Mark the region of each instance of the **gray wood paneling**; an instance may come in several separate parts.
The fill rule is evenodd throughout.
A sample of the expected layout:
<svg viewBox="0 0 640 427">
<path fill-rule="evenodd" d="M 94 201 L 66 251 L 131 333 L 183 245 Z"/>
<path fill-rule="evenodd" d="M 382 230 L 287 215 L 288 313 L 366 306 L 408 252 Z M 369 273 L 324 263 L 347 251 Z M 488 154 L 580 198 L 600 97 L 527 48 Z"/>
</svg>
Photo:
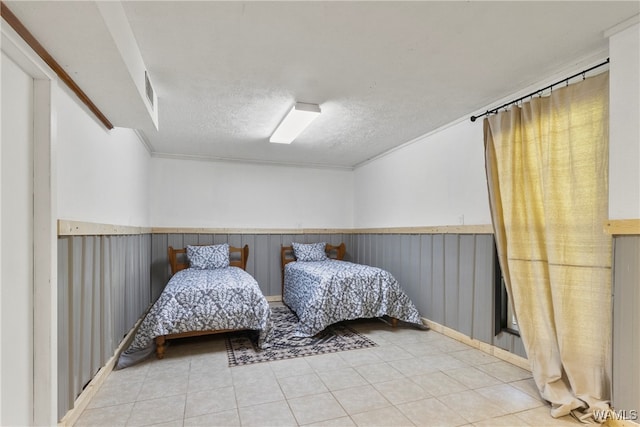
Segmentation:
<svg viewBox="0 0 640 427">
<path fill-rule="evenodd" d="M 513 335 L 506 332 L 502 332 L 494 337 L 493 341 L 493 345 L 510 352 L 513 347 L 513 338 L 512 340 Z"/>
<path fill-rule="evenodd" d="M 362 253 L 362 249 L 364 245 L 361 241 L 360 236 L 356 236 L 356 244 L 351 247 L 350 252 L 351 250 L 352 260 L 359 263 L 360 263 L 362 258 L 361 253 Z"/>
<path fill-rule="evenodd" d="M 376 266 L 380 266 L 384 263 L 385 251 L 385 245 L 388 243 L 382 234 L 375 234 L 370 236 L 368 243 L 368 256 L 369 260 L 368 264 Z"/>
<path fill-rule="evenodd" d="M 199 244 L 199 240 L 201 236 L 200 234 L 184 234 L 183 239 L 183 247 L 185 247 L 188 245 L 197 245 Z"/>
<path fill-rule="evenodd" d="M 90 310 L 86 317 L 89 319 L 89 325 L 91 340 L 91 346 L 90 364 L 89 369 L 91 374 L 94 374 L 102 365 L 104 358 L 102 349 L 104 340 L 103 332 L 104 328 L 102 316 L 102 305 L 104 300 L 102 296 L 102 288 L 103 284 L 102 279 L 102 268 L 94 268 L 92 270 L 91 300 L 88 306 Z M 93 247 L 93 253 L 92 266 L 101 266 L 102 252 L 101 239 L 95 236 L 90 240 Z"/>
<path fill-rule="evenodd" d="M 370 242 L 370 252 L 372 257 L 372 261 L 373 265 L 378 266 L 384 263 L 385 251 L 385 246 L 387 242 L 385 235 L 379 234 L 374 234 Z"/>
<path fill-rule="evenodd" d="M 67 236 L 58 238 L 58 415 L 60 419 L 71 408 L 84 387 L 113 354 L 122 339 L 150 303 L 150 282 L 153 250 L 150 235 L 133 235 L 129 236 Z"/>
<path fill-rule="evenodd" d="M 82 238 L 82 245 L 83 253 L 81 273 L 81 278 L 78 284 L 81 295 L 81 304 L 78 308 L 77 317 L 80 330 L 80 339 L 76 341 L 79 345 L 79 355 L 78 359 L 81 369 L 78 379 L 80 388 L 84 386 L 83 380 L 92 378 L 91 366 L 92 322 L 92 308 L 94 297 L 93 292 L 94 288 L 93 277 L 93 272 L 96 267 L 93 256 L 93 249 L 94 236 L 87 236 Z"/>
<path fill-rule="evenodd" d="M 387 255 L 387 262 L 386 269 L 392 273 L 396 277 L 401 278 L 401 283 L 404 283 L 406 281 L 404 273 L 402 269 L 401 261 L 402 261 L 401 255 L 402 241 L 403 235 L 399 235 L 390 235 L 389 238 L 389 247 L 388 245 L 389 252 Z"/>
<path fill-rule="evenodd" d="M 404 274 L 403 279 L 400 284 L 412 301 L 416 301 L 420 298 L 421 276 L 420 278 L 421 266 L 421 254 L 420 239 L 419 235 L 405 235 L 403 238 L 403 242 L 401 250 L 402 258 L 402 270 Z"/>
<path fill-rule="evenodd" d="M 119 239 L 117 235 L 116 236 L 111 237 L 111 262 L 112 280 L 111 284 L 115 297 L 114 296 L 116 310 L 120 310 L 120 315 L 115 320 L 115 327 L 117 331 L 124 330 L 127 322 L 127 305 L 125 273 L 124 256 L 124 249 L 122 245 L 123 240 Z"/>
<path fill-rule="evenodd" d="M 473 324 L 471 337 L 487 343 L 491 343 L 493 339 L 494 323 L 494 280 L 495 276 L 494 265 L 494 243 L 493 236 L 489 235 L 477 235 L 475 240 L 474 263 L 473 317 Z"/>
<path fill-rule="evenodd" d="M 445 270 L 444 249 L 444 236 L 440 234 L 433 236 L 432 243 L 432 299 L 430 302 L 432 317 L 429 319 L 441 324 L 445 324 L 445 281 L 444 274 Z"/>
<path fill-rule="evenodd" d="M 458 271 L 460 263 L 459 254 L 459 235 L 447 234 L 444 241 L 445 245 L 444 261 L 445 303 L 445 308 L 444 325 L 459 331 L 458 319 L 459 303 L 459 292 Z"/>
<path fill-rule="evenodd" d="M 508 333 L 502 333 L 495 337 L 493 333 L 494 303 L 494 243 L 492 235 L 421 234 L 421 235 L 367 234 L 352 236 L 353 250 L 357 262 L 383 268 L 391 272 L 415 304 L 422 316 L 468 336 L 499 347 L 526 358 L 525 352 L 520 337 Z"/>
<path fill-rule="evenodd" d="M 613 281 L 613 361 L 612 384 L 612 402 L 614 407 L 619 410 L 640 410 L 640 265 L 640 236 L 619 236 L 614 238 Z"/>
<path fill-rule="evenodd" d="M 69 323 L 70 348 L 69 361 L 70 385 L 73 394 L 82 389 L 82 385 L 79 383 L 82 372 L 82 360 L 80 356 L 80 341 L 82 321 L 79 311 L 82 305 L 82 282 L 81 278 L 83 259 L 83 237 L 74 236 L 71 240 L 70 279 L 68 284 L 69 288 Z"/>
<path fill-rule="evenodd" d="M 412 257 L 411 250 L 411 235 L 402 234 L 404 235 L 398 235 L 397 244 L 397 250 L 396 254 L 397 260 L 393 260 L 394 265 L 396 266 L 397 274 L 396 278 L 400 281 L 399 282 L 404 284 L 404 289 L 407 293 L 412 291 L 411 280 L 410 262 Z"/>
<path fill-rule="evenodd" d="M 254 277 L 260 286 L 261 291 L 266 295 L 270 295 L 270 292 L 274 289 L 270 282 L 270 263 L 271 259 L 270 254 L 269 235 L 256 235 L 254 241 L 253 247 L 256 254 L 263 254 L 266 256 L 260 256 L 254 257 L 254 263 L 255 267 L 254 272 Z"/>
<path fill-rule="evenodd" d="M 527 358 L 527 356 L 523 341 L 522 341 L 521 337 L 513 335 L 513 346 L 511 350 L 508 350 L 511 352 L 522 357 Z"/>
<path fill-rule="evenodd" d="M 69 314 L 70 306 L 69 290 L 70 276 L 69 265 L 70 239 L 58 239 L 58 258 L 57 263 L 58 281 L 67 285 L 58 287 L 57 301 L 58 307 L 57 337 L 58 343 L 57 361 L 58 365 L 58 414 L 64 414 L 69 408 L 68 403 L 73 401 L 73 392 L 70 383 L 70 363 L 69 359 L 70 337 L 70 318 Z"/>
<path fill-rule="evenodd" d="M 414 301 L 419 311 L 425 318 L 432 319 L 433 313 L 431 306 L 433 285 L 432 275 L 433 276 L 433 240 L 431 235 L 420 235 L 420 251 L 421 255 L 420 270 L 420 279 L 418 284 L 419 288 L 418 295 L 418 300 Z"/>
<path fill-rule="evenodd" d="M 103 273 L 102 277 L 103 283 L 101 287 L 101 318 L 103 339 L 99 341 L 102 343 L 101 354 L 102 360 L 107 360 L 110 355 L 110 350 L 117 347 L 118 341 L 115 335 L 114 322 L 110 322 L 110 315 L 115 308 L 112 303 L 112 293 L 111 288 L 113 283 L 111 276 L 111 257 L 110 246 L 111 240 L 108 236 L 100 240 L 103 266 Z"/>
<path fill-rule="evenodd" d="M 255 243 L 256 235 L 244 235 L 237 236 L 240 237 L 240 243 L 233 246 L 240 246 L 249 245 L 249 255 L 246 270 L 248 273 L 255 277 L 256 258 L 257 260 L 265 256 L 265 254 L 258 253 Z M 261 286 L 261 290 L 265 292 L 269 285 L 263 283 Z M 234 241 L 233 240 L 235 236 L 230 236 L 230 241 Z"/>
<path fill-rule="evenodd" d="M 371 242 L 374 236 L 366 234 L 362 234 L 360 235 L 356 235 L 352 240 L 352 246 L 346 250 L 352 253 L 352 261 L 365 264 L 370 264 L 373 256 L 371 249 Z"/>
<path fill-rule="evenodd" d="M 209 234 L 202 234 L 198 235 L 198 245 L 210 245 L 214 244 L 214 242 L 213 235 Z"/>
<path fill-rule="evenodd" d="M 268 246 L 266 250 L 268 254 L 269 275 L 267 285 L 267 295 L 281 295 L 282 291 L 281 287 L 282 279 L 280 264 L 282 240 L 282 236 L 278 235 L 268 235 Z"/>
<path fill-rule="evenodd" d="M 154 234 L 152 239 L 151 250 L 151 278 L 151 300 L 154 301 L 158 298 L 162 290 L 169 279 L 169 267 L 167 257 L 167 251 L 170 244 L 168 234 Z"/>
<path fill-rule="evenodd" d="M 461 235 L 459 239 L 458 292 L 458 331 L 472 338 L 473 336 L 474 289 L 475 283 L 475 235 Z"/>
<path fill-rule="evenodd" d="M 371 237 L 370 235 L 356 235 L 352 240 L 352 244 L 348 250 L 352 256 L 352 261 L 364 264 L 369 264 L 370 255 L 370 244 L 369 244 Z"/>
<path fill-rule="evenodd" d="M 243 245 L 242 242 L 242 236 L 238 235 L 214 234 L 213 237 L 213 244 L 222 244 L 226 242 L 231 245 L 239 247 Z"/>
<path fill-rule="evenodd" d="M 382 245 L 377 244 L 380 239 L 380 234 L 364 234 L 364 241 L 365 245 L 364 255 L 366 260 L 363 264 L 380 265 L 382 258 Z"/>
</svg>

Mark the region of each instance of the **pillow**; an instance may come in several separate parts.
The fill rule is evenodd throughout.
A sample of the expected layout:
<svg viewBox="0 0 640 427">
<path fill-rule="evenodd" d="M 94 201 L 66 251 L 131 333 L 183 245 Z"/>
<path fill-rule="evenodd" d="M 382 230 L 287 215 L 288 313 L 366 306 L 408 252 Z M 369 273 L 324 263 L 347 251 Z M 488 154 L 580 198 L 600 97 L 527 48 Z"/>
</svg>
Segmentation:
<svg viewBox="0 0 640 427">
<path fill-rule="evenodd" d="M 187 246 L 187 257 L 190 263 L 190 267 L 196 269 L 210 269 L 225 268 L 229 266 L 229 245 L 225 243 L 225 244 L 205 246 Z"/>
<path fill-rule="evenodd" d="M 293 242 L 292 245 L 295 257 L 296 257 L 297 261 L 322 261 L 327 259 L 325 250 L 326 244 L 325 242 L 308 244 L 297 243 Z"/>
</svg>

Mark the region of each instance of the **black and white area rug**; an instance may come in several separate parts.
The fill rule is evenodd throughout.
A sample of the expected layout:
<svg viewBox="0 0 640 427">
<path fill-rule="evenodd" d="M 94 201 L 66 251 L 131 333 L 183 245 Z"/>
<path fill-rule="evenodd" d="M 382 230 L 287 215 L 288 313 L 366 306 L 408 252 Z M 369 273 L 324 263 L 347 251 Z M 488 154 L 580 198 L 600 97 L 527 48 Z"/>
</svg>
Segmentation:
<svg viewBox="0 0 640 427">
<path fill-rule="evenodd" d="M 274 329 L 274 334 L 268 349 L 260 350 L 255 347 L 256 338 L 254 331 L 245 331 L 227 334 L 226 343 L 228 359 L 230 367 L 277 360 L 357 349 L 372 347 L 377 344 L 343 323 L 338 323 L 330 326 L 315 336 L 302 338 L 292 336 L 298 319 L 296 315 L 287 307 L 282 307 L 273 307 L 271 315 Z"/>
</svg>

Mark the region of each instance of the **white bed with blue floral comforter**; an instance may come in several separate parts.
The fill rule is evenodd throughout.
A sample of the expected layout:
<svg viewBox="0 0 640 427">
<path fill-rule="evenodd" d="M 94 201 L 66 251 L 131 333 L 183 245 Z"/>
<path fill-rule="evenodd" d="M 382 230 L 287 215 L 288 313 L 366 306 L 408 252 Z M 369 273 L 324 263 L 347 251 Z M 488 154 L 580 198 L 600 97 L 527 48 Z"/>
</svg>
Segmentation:
<svg viewBox="0 0 640 427">
<path fill-rule="evenodd" d="M 128 349 L 120 355 L 117 368 L 123 368 L 138 362 L 154 352 L 156 337 L 195 332 L 236 330 L 249 329 L 259 331 L 257 345 L 262 348 L 267 343 L 272 332 L 269 304 L 260 289 L 255 279 L 241 268 L 227 265 L 220 268 L 191 268 L 183 269 L 174 274 L 157 300 L 152 306 L 136 331 L 134 338 Z"/>
<path fill-rule="evenodd" d="M 322 254 L 318 251 L 316 256 L 300 252 L 309 248 L 293 247 L 297 261 L 287 262 L 284 266 L 283 300 L 297 315 L 299 319 L 296 336 L 312 336 L 334 323 L 344 320 L 387 316 L 422 327 L 422 322 L 416 307 L 401 288 L 396 280 L 389 272 L 379 268 L 327 258 L 324 254 L 324 242 L 317 245 Z"/>
</svg>

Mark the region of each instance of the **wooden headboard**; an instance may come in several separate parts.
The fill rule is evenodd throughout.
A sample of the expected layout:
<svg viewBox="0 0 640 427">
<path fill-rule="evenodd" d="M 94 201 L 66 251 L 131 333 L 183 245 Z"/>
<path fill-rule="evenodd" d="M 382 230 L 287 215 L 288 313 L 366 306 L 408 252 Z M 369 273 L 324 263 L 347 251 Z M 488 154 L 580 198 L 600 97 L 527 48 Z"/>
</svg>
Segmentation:
<svg viewBox="0 0 640 427">
<path fill-rule="evenodd" d="M 183 269 L 189 268 L 189 262 L 186 257 L 186 248 L 178 249 L 174 249 L 171 245 L 168 248 L 168 257 L 171 268 L 171 273 L 172 275 Z M 248 258 L 249 250 L 248 244 L 241 248 L 229 246 L 230 266 L 233 266 L 241 268 L 245 271 Z"/>
</svg>

